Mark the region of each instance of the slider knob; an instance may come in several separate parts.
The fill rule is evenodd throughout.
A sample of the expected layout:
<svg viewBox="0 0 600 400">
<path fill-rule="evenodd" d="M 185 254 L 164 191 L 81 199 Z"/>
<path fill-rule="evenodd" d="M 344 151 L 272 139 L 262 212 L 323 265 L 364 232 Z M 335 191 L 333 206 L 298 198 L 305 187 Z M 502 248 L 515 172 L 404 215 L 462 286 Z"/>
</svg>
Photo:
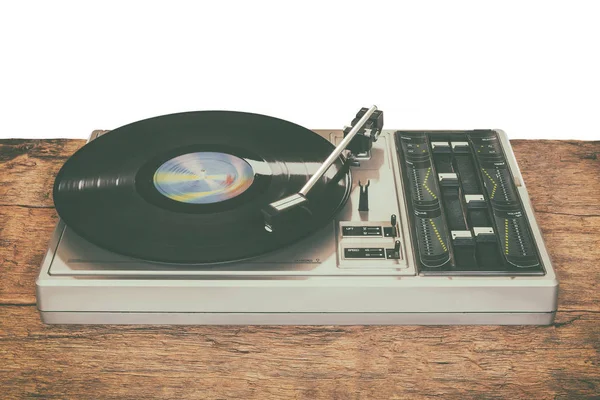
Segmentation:
<svg viewBox="0 0 600 400">
<path fill-rule="evenodd" d="M 396 239 L 393 252 L 393 256 L 392 258 L 396 259 L 400 259 L 400 241 Z"/>
<path fill-rule="evenodd" d="M 390 219 L 391 229 L 391 233 L 392 237 L 396 237 L 398 235 L 397 228 L 397 218 L 395 214 L 392 214 Z"/>
<path fill-rule="evenodd" d="M 360 190 L 359 205 L 359 211 L 369 211 L 369 207 L 368 190 L 370 183 L 370 179 L 364 187 L 359 180 L 358 184 Z"/>
</svg>

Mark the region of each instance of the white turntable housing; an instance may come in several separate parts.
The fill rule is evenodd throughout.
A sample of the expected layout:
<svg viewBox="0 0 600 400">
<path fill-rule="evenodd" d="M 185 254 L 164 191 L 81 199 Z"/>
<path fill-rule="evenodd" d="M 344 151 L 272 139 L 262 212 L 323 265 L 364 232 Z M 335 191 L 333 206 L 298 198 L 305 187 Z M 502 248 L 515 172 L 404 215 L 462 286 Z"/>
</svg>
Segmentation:
<svg viewBox="0 0 600 400">
<path fill-rule="evenodd" d="M 384 130 L 372 148 L 371 158 L 352 168 L 353 189 L 349 201 L 333 221 L 317 233 L 288 247 L 251 260 L 209 266 L 168 264 L 138 260 L 107 251 L 84 240 L 60 220 L 52 238 L 37 281 L 38 308 L 45 323 L 88 324 L 551 324 L 556 313 L 558 284 L 510 145 L 504 132 L 497 131 L 534 237 L 545 274 L 537 276 L 439 276 L 418 274 L 411 240 L 407 212 L 393 130 Z M 358 212 L 360 182 L 364 185 L 369 182 L 369 212 Z M 341 131 L 316 131 L 335 144 L 344 137 Z M 393 214 L 397 216 L 398 236 L 386 236 Z M 390 258 L 395 246 L 400 258 Z"/>
</svg>

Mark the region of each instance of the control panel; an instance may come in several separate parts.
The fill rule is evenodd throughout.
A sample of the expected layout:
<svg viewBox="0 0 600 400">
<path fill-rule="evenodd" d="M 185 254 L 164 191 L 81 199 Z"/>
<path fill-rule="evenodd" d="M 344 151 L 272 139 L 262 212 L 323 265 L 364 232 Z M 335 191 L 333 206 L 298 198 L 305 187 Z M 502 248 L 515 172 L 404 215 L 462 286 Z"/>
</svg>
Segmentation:
<svg viewBox="0 0 600 400">
<path fill-rule="evenodd" d="M 450 275 L 544 275 L 544 271 L 517 188 L 519 183 L 512 174 L 498 134 L 490 130 L 469 131 L 396 131 L 396 141 L 410 218 L 409 223 L 415 247 L 418 269 L 421 274 Z"/>
<path fill-rule="evenodd" d="M 372 144 L 371 148 L 367 151 L 352 155 L 351 164 L 352 190 L 346 207 L 339 213 L 337 224 L 337 250 L 338 267 L 342 269 L 362 270 L 375 274 L 414 275 L 414 267 L 407 259 L 406 245 L 408 241 L 408 235 L 402 233 L 407 228 L 403 225 L 401 214 L 397 181 L 399 175 L 393 132 L 385 131 Z M 343 136 L 332 134 L 329 138 L 336 145 Z"/>
<path fill-rule="evenodd" d="M 397 216 L 392 214 L 389 221 L 339 221 L 339 244 L 340 266 L 344 268 L 392 268 L 396 269 L 407 267 L 403 245 L 400 237 Z"/>
</svg>

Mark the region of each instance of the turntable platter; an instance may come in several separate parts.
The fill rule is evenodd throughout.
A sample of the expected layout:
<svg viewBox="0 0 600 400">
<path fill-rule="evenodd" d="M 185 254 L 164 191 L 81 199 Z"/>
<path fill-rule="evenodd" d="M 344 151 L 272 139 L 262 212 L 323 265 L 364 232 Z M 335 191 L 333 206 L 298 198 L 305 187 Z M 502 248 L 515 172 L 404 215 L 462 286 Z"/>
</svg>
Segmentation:
<svg viewBox="0 0 600 400">
<path fill-rule="evenodd" d="M 57 211 L 68 226 L 85 239 L 110 251 L 149 261 L 190 264 L 207 264 L 241 260 L 267 253 L 295 242 L 324 226 L 347 201 L 351 180 L 345 171 L 344 160 L 340 157 L 314 187 L 309 196 L 310 216 L 303 221 L 275 234 L 265 231 L 261 208 L 283 197 L 297 192 L 310 178 L 334 148 L 332 144 L 310 130 L 283 120 L 256 114 L 221 111 L 207 111 L 173 114 L 139 121 L 111 131 L 84 146 L 67 161 L 56 177 L 53 194 Z"/>
</svg>

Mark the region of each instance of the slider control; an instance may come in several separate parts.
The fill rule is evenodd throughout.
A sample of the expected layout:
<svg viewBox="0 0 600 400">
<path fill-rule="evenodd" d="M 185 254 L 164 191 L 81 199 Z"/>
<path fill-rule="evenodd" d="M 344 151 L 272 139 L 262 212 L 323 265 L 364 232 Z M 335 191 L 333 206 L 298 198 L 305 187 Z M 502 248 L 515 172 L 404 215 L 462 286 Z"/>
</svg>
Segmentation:
<svg viewBox="0 0 600 400">
<path fill-rule="evenodd" d="M 387 248 L 386 251 L 386 258 L 389 259 L 394 259 L 398 260 L 402 258 L 401 257 L 400 240 L 396 240 L 394 243 L 394 248 Z"/>
<path fill-rule="evenodd" d="M 400 241 L 396 239 L 395 243 L 391 258 L 394 259 L 400 259 Z"/>
<path fill-rule="evenodd" d="M 495 239 L 496 240 L 494 231 L 492 227 L 473 227 L 473 233 L 475 234 L 475 238 L 477 242 L 495 242 Z"/>
<path fill-rule="evenodd" d="M 359 211 L 369 211 L 368 190 L 370 183 L 370 179 L 364 187 L 360 181 L 358 182 L 359 186 L 360 193 L 359 198 Z"/>
<path fill-rule="evenodd" d="M 431 145 L 434 153 L 450 153 L 451 151 L 449 142 L 432 142 Z"/>
<path fill-rule="evenodd" d="M 481 194 L 468 194 L 464 196 L 467 207 L 469 209 L 486 208 L 486 204 L 484 196 Z"/>
<path fill-rule="evenodd" d="M 386 226 L 383 228 L 384 232 L 384 237 L 391 237 L 393 238 L 398 236 L 397 223 L 397 218 L 395 214 L 392 214 L 390 218 L 390 226 L 388 227 Z"/>
<path fill-rule="evenodd" d="M 469 246 L 474 244 L 473 237 L 470 230 L 455 230 L 455 231 L 451 231 L 452 241 L 453 239 L 453 244 L 456 246 L 467 245 Z"/>
<path fill-rule="evenodd" d="M 470 151 L 469 147 L 469 143 L 464 141 L 459 141 L 455 142 L 451 142 L 451 146 L 454 152 L 457 153 L 469 153 Z"/>
<path fill-rule="evenodd" d="M 438 175 L 439 181 L 441 186 L 457 186 L 459 185 L 457 173 L 439 173 Z"/>
</svg>

